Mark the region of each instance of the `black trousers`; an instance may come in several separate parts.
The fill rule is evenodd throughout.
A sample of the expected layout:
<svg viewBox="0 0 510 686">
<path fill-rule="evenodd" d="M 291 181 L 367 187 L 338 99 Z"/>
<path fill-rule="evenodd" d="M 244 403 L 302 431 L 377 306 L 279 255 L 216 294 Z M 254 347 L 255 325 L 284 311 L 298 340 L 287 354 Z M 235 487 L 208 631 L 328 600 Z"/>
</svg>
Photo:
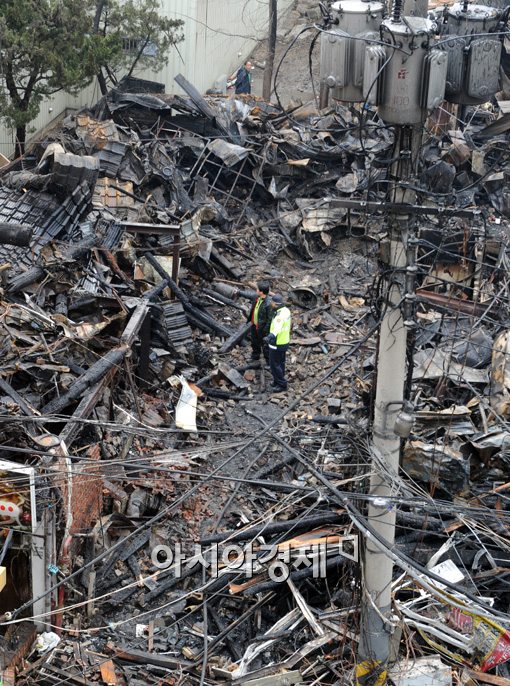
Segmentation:
<svg viewBox="0 0 510 686">
<path fill-rule="evenodd" d="M 275 348 L 269 346 L 269 362 L 274 384 L 285 390 L 287 387 L 287 381 L 285 377 L 285 365 L 286 353 L 289 346 L 287 344 L 278 346 Z"/>
<path fill-rule="evenodd" d="M 252 350 L 252 357 L 255 359 L 259 359 L 262 352 L 267 363 L 269 361 L 268 346 L 263 340 L 262 332 L 258 331 L 256 326 L 252 324 L 250 331 L 250 335 Z"/>
</svg>

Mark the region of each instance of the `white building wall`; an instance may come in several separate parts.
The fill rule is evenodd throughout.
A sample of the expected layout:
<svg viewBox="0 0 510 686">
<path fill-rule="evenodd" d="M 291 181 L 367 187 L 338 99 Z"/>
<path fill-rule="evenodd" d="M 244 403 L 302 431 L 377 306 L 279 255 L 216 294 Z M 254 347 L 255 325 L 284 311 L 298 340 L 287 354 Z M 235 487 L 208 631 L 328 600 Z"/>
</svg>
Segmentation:
<svg viewBox="0 0 510 686">
<path fill-rule="evenodd" d="M 34 133 L 48 126 L 53 120 L 64 112 L 68 108 L 79 109 L 93 103 L 100 98 L 100 91 L 95 81 L 94 83 L 75 97 L 62 92 L 55 94 L 52 98 L 45 101 L 41 104 L 40 112 L 37 118 L 28 126 L 28 139 Z M 14 132 L 0 123 L 0 152 L 11 160 L 14 148 Z"/>
<path fill-rule="evenodd" d="M 248 56 L 258 41 L 266 36 L 269 12 L 267 0 L 163 0 L 164 11 L 168 16 L 182 19 L 185 23 L 184 29 L 185 41 L 173 49 L 167 65 L 160 72 L 135 72 L 135 76 L 152 79 L 165 83 L 167 93 L 181 92 L 173 78 L 181 72 L 201 92 L 205 92 L 220 77 L 225 75 L 229 76 Z M 279 13 L 283 13 L 293 4 L 294 0 L 278 0 Z"/>
<path fill-rule="evenodd" d="M 184 41 L 171 50 L 167 65 L 159 72 L 136 70 L 133 75 L 142 78 L 152 79 L 164 83 L 168 93 L 181 91 L 174 82 L 174 76 L 181 73 L 203 93 L 222 75 L 230 75 L 250 53 L 258 40 L 263 39 L 267 31 L 268 15 L 268 0 L 161 0 L 163 13 L 168 16 L 184 20 Z M 30 126 L 30 131 L 39 131 L 47 126 L 68 108 L 80 108 L 94 104 L 101 97 L 96 81 L 76 97 L 59 92 L 50 100 L 43 102 L 39 115 Z M 0 123 L 0 153 L 11 159 L 14 149 L 14 134 Z M 288 9 L 294 0 L 279 0 L 278 5 L 280 14 Z"/>
</svg>

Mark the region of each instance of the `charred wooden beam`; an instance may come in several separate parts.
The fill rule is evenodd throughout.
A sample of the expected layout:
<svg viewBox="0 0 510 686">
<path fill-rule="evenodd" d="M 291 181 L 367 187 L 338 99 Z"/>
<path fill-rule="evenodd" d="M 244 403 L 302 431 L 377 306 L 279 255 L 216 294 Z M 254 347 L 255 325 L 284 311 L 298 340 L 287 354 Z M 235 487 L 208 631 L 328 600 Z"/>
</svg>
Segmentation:
<svg viewBox="0 0 510 686">
<path fill-rule="evenodd" d="M 346 419 L 339 417 L 317 415 L 311 420 L 315 423 L 321 424 L 342 425 L 346 425 L 349 423 Z"/>
<path fill-rule="evenodd" d="M 29 269 L 25 272 L 16 276 L 10 280 L 7 289 L 8 293 L 16 293 L 31 285 L 44 277 L 46 272 L 42 267 L 36 266 Z"/>
<path fill-rule="evenodd" d="M 34 227 L 22 224 L 15 224 L 7 222 L 0 222 L 0 243 L 22 247 L 29 247 L 33 235 Z"/>
<path fill-rule="evenodd" d="M 228 352 L 241 343 L 243 339 L 247 336 L 250 330 L 251 326 L 251 322 L 246 322 L 235 332 L 226 340 L 222 346 L 219 351 L 220 355 Z"/>
<path fill-rule="evenodd" d="M 197 321 L 207 326 L 214 331 L 219 334 L 223 336 L 228 338 L 232 335 L 232 331 L 218 322 L 212 317 L 202 312 L 195 307 L 190 305 L 188 306 L 184 305 L 184 308 L 187 314 L 191 314 Z"/>
<path fill-rule="evenodd" d="M 50 402 L 41 410 L 41 414 L 58 414 L 74 401 L 79 399 L 87 389 L 99 383 L 99 389 L 95 389 L 90 393 L 91 399 L 90 405 L 86 399 L 79 412 L 91 410 L 99 398 L 104 387 L 100 382 L 105 380 L 111 371 L 115 372 L 127 354 L 136 339 L 147 313 L 149 305 L 144 301 L 139 304 L 133 313 L 121 337 L 121 345 L 111 350 L 94 364 L 83 374 L 79 377 L 66 393 Z"/>
<path fill-rule="evenodd" d="M 315 527 L 321 526 L 329 524 L 339 523 L 344 515 L 328 511 L 312 516 L 297 519 L 254 526 L 244 531 L 233 531 L 218 533 L 201 539 L 201 545 L 208 545 L 221 542 L 227 539 L 230 542 L 252 539 L 260 535 L 271 535 L 279 533 L 304 529 L 309 530 Z"/>
<path fill-rule="evenodd" d="M 229 277 L 235 280 L 239 280 L 242 276 L 242 272 L 235 267 L 231 262 L 220 253 L 217 249 L 213 247 L 211 251 L 211 260 L 219 266 L 225 273 Z"/>
<path fill-rule="evenodd" d="M 206 387 L 202 387 L 202 390 L 205 395 L 212 398 L 228 399 L 233 400 L 246 400 L 250 399 L 245 395 L 241 395 L 220 389 Z"/>
<path fill-rule="evenodd" d="M 281 459 L 261 469 L 255 473 L 254 478 L 257 479 L 262 480 L 266 477 L 275 473 L 279 471 L 285 467 L 290 465 L 294 463 L 297 459 L 295 455 L 289 453 Z"/>
<path fill-rule="evenodd" d="M 211 327 L 200 320 L 191 314 L 192 313 L 187 312 L 186 315 L 189 324 L 201 330 L 206 333 L 214 336 L 215 332 Z"/>
<path fill-rule="evenodd" d="M 55 304 L 55 313 L 58 314 L 63 315 L 67 317 L 68 313 L 68 301 L 66 293 L 60 293 L 56 295 Z"/>
<path fill-rule="evenodd" d="M 228 635 L 229 631 L 225 636 L 225 643 L 234 660 L 239 662 L 242 658 L 243 654 L 235 640 L 231 639 Z M 209 603 L 207 610 L 211 617 L 219 632 L 222 633 L 228 628 L 223 619 Z"/>
<path fill-rule="evenodd" d="M 129 346 L 122 345 L 111 350 L 94 364 L 81 376 L 71 386 L 69 390 L 61 396 L 53 400 L 44 406 L 41 411 L 43 415 L 59 414 L 71 403 L 80 398 L 84 391 L 93 386 L 102 378 L 114 367 L 120 364 L 129 350 Z"/>
<path fill-rule="evenodd" d="M 150 538 L 151 533 L 150 529 L 142 532 L 133 538 L 130 543 L 123 548 L 117 549 L 112 555 L 109 561 L 105 564 L 101 570 L 101 576 L 107 578 L 110 574 L 114 565 L 118 560 L 125 561 L 132 556 L 148 543 Z"/>
<path fill-rule="evenodd" d="M 228 305 L 237 309 L 241 311 L 245 314 L 247 314 L 246 308 L 233 300 L 211 289 L 203 288 L 203 293 L 213 299 L 223 304 Z"/>
<path fill-rule="evenodd" d="M 164 279 L 156 286 L 148 291 L 144 293 L 143 298 L 145 300 L 152 301 L 162 293 L 169 285 L 168 280 Z"/>
<path fill-rule="evenodd" d="M 193 663 L 185 660 L 184 659 L 174 658 L 167 655 L 162 655 L 135 650 L 127 650 L 117 649 L 115 655 L 119 659 L 134 663 L 147 665 L 148 664 L 154 665 L 172 670 L 179 669 L 189 669 L 193 667 Z"/>
<path fill-rule="evenodd" d="M 81 420 L 88 417 L 103 394 L 104 390 L 108 386 L 116 372 L 116 368 L 113 368 L 110 373 L 105 375 L 101 380 L 81 401 L 59 436 L 60 439 L 65 443 L 68 448 L 74 440 L 82 428 Z"/>
<path fill-rule="evenodd" d="M 1 377 L 0 378 L 0 390 L 10 397 L 19 407 L 24 414 L 28 416 L 35 416 L 37 413 L 35 409 L 28 403 L 22 397 L 12 386 Z"/>
<path fill-rule="evenodd" d="M 196 321 L 200 322 L 214 331 L 227 337 L 231 336 L 231 330 L 219 323 L 212 317 L 192 305 L 190 299 L 160 264 L 152 253 L 146 253 L 146 258 L 161 278 L 167 281 L 170 288 L 178 300 L 180 300 L 186 312 L 192 315 Z"/>
<path fill-rule="evenodd" d="M 174 79 L 179 86 L 184 90 L 198 109 L 207 119 L 211 121 L 218 130 L 226 137 L 235 142 L 239 142 L 239 135 L 235 135 L 226 127 L 218 121 L 216 113 L 209 105 L 203 96 L 199 92 L 182 74 L 178 74 Z"/>
<path fill-rule="evenodd" d="M 257 610 L 274 598 L 274 593 L 265 594 L 262 598 L 257 599 L 256 603 L 248 608 L 228 626 L 210 641 L 208 647 L 209 652 L 234 630 L 253 616 Z M 197 656 L 197 661 L 201 659 L 203 652 L 202 650 Z"/>
<path fill-rule="evenodd" d="M 256 594 L 282 588 L 281 582 L 277 581 L 263 581 L 243 590 L 243 595 L 256 595 Z M 309 578 L 314 575 L 313 565 L 310 567 L 290 572 L 290 579 L 293 581 L 301 581 Z M 338 555 L 327 560 L 325 565 L 326 571 L 330 571 L 344 565 L 346 561 L 346 557 Z"/>
</svg>

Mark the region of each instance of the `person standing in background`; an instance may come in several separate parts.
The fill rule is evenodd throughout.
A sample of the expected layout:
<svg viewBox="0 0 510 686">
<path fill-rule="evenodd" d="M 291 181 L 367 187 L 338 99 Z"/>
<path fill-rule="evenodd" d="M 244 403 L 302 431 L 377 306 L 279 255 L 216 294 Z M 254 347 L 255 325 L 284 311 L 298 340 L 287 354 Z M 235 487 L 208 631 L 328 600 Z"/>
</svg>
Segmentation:
<svg viewBox="0 0 510 686">
<path fill-rule="evenodd" d="M 235 87 L 235 94 L 251 94 L 251 73 L 252 65 L 250 61 L 246 61 L 244 65 L 238 70 L 236 78 Z"/>
</svg>

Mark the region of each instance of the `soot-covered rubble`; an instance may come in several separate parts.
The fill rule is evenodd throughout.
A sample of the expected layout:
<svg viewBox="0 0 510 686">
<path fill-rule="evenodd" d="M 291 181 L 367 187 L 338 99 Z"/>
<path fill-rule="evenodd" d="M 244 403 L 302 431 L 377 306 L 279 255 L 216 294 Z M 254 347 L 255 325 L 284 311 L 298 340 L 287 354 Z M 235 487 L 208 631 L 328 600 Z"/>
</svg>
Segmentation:
<svg viewBox="0 0 510 686">
<path fill-rule="evenodd" d="M 337 106 L 319 113 L 313 103 L 284 110 L 255 98 L 203 96 L 179 76 L 186 97 L 115 91 L 91 110 L 73 114 L 22 158 L 1 169 L 0 220 L 10 229 L 10 243 L 0 246 L 2 460 L 34 468 L 36 506 L 5 470 L 2 494 L 17 507 L 18 519 L 5 515 L 3 556 L 8 575 L 26 575 L 26 582 L 13 584 L 10 605 L 2 607 L 4 684 L 125 684 L 230 683 L 235 684 L 352 683 L 363 591 L 359 538 L 369 533 L 364 520 L 370 472 L 384 468 L 368 441 L 376 370 L 375 334 L 386 300 L 376 258 L 385 238 L 386 200 L 393 144 L 392 133 L 373 113 Z M 509 683 L 507 477 L 510 376 L 508 370 L 508 253 L 507 128 L 496 106 L 473 114 L 462 132 L 449 113 L 428 123 L 417 180 L 402 182 L 416 191 L 416 203 L 432 209 L 420 215 L 415 228 L 418 272 L 408 387 L 416 421 L 403 444 L 402 472 L 394 475 L 397 524 L 394 584 L 396 683 L 413 683 L 402 665 L 435 676 L 437 683 Z M 247 317 L 256 282 L 263 278 L 286 297 L 294 314 L 287 394 L 270 395 L 268 369 L 250 359 Z M 45 613 L 32 624 L 34 593 L 27 570 L 34 520 L 45 523 Z M 376 210 L 344 207 L 346 198 L 384 204 Z M 475 209 L 472 219 L 456 216 L 454 208 Z M 28 246 L 17 245 L 22 231 L 31 235 Z M 169 548 L 176 555 L 172 567 L 164 564 Z"/>
</svg>

